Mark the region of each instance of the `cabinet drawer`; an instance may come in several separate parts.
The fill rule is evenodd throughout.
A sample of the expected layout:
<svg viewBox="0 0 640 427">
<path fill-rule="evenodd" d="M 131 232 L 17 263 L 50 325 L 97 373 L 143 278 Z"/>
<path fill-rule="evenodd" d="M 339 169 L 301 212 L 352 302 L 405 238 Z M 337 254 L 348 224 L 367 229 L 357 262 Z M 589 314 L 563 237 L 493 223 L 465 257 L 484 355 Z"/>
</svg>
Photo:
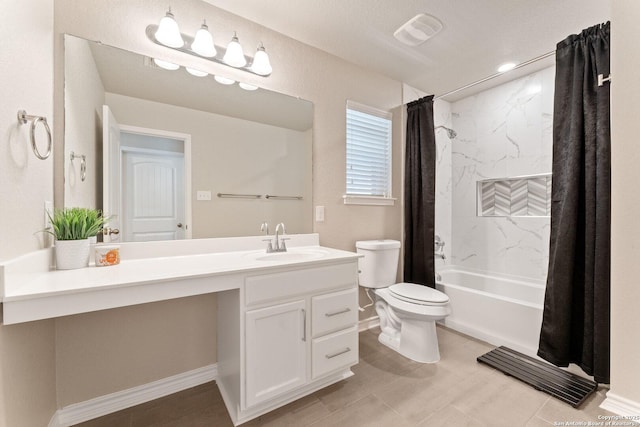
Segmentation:
<svg viewBox="0 0 640 427">
<path fill-rule="evenodd" d="M 301 295 L 328 291 L 357 285 L 357 263 L 354 261 L 346 263 L 293 270 L 247 277 L 245 283 L 245 304 L 248 306 L 286 299 Z"/>
<path fill-rule="evenodd" d="M 352 326 L 354 327 L 312 340 L 312 378 L 314 379 L 337 369 L 354 365 L 358 362 L 358 335 L 357 326 Z"/>
<path fill-rule="evenodd" d="M 312 336 L 315 337 L 352 326 L 357 323 L 357 312 L 358 300 L 357 287 L 346 290 L 312 297 Z"/>
</svg>

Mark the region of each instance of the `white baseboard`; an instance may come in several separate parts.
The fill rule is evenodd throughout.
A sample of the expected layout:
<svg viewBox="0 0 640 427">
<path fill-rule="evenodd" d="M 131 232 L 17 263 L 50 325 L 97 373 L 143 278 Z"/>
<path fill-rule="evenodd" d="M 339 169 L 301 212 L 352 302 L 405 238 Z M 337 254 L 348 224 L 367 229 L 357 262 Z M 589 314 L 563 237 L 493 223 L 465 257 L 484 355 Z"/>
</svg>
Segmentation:
<svg viewBox="0 0 640 427">
<path fill-rule="evenodd" d="M 378 316 L 374 316 L 366 319 L 360 320 L 359 319 L 358 326 L 358 332 L 362 332 L 375 327 L 379 326 L 379 318 Z"/>
<path fill-rule="evenodd" d="M 70 405 L 60 409 L 56 412 L 49 423 L 49 427 L 66 427 L 96 418 L 156 399 L 193 387 L 215 380 L 217 376 L 217 363 L 182 373 L 146 384 Z"/>
<path fill-rule="evenodd" d="M 604 409 L 622 417 L 620 418 L 628 417 L 628 420 L 633 421 L 637 424 L 640 423 L 640 403 L 617 395 L 608 390 L 605 399 L 600 406 L 600 408 Z"/>
</svg>

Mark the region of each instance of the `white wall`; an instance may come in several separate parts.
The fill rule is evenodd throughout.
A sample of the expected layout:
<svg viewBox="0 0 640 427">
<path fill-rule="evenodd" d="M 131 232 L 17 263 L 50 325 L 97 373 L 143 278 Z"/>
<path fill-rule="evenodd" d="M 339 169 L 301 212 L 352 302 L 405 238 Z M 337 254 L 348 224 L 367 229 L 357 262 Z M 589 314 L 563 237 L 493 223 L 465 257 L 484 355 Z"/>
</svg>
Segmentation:
<svg viewBox="0 0 640 427">
<path fill-rule="evenodd" d="M 0 261 L 43 247 L 43 234 L 36 232 L 44 228 L 44 201 L 53 201 L 53 186 L 51 181 L 53 172 L 53 155 L 47 160 L 38 160 L 31 149 L 29 135 L 30 124 L 19 126 L 17 118 L 17 110 L 23 110 L 32 115 L 45 116 L 50 126 L 53 122 L 53 105 L 52 96 L 53 76 L 52 27 L 52 6 L 47 2 L 31 0 L 3 9 L 2 23 L 0 27 L 1 75 L 0 81 L 2 98 L 0 105 L 0 127 L 2 146 L 0 158 L 0 200 L 2 200 L 0 228 Z M 46 152 L 46 136 L 40 124 L 37 133 L 38 147 L 42 153 Z"/>
<path fill-rule="evenodd" d="M 503 178 L 551 172 L 553 95 L 554 91 L 554 68 L 548 68 L 452 103 L 452 126 L 458 135 L 453 142 L 452 163 L 452 217 L 453 249 L 451 263 L 465 268 L 495 273 L 521 276 L 541 280 L 546 279 L 550 225 L 550 219 L 546 217 L 480 217 L 476 215 L 477 190 L 475 185 L 479 179 Z"/>
<path fill-rule="evenodd" d="M 640 287 L 637 282 L 640 275 L 640 227 L 638 219 L 640 215 L 640 200 L 637 195 L 640 159 L 640 147 L 638 140 L 640 133 L 640 84 L 637 77 L 640 66 L 640 50 L 637 45 L 637 32 L 640 19 L 640 3 L 635 0 L 613 0 L 612 5 L 611 82 L 612 104 L 611 114 L 612 132 L 612 227 L 611 314 L 611 390 L 607 394 L 607 403 L 629 406 L 625 408 L 618 406 L 618 413 L 640 415 L 640 318 L 637 314 L 640 300 Z"/>
<path fill-rule="evenodd" d="M 40 0 L 25 0 L 18 2 L 2 2 L 0 36 L 0 140 L 0 260 L 9 259 L 41 248 L 43 234 L 36 232 L 44 228 L 44 202 L 53 200 L 53 156 L 45 161 L 37 159 L 31 151 L 27 125 L 18 126 L 17 111 L 24 108 L 29 114 L 45 116 L 51 126 L 53 119 L 53 7 L 52 2 Z M 0 427 L 38 427 L 47 425 L 55 409 L 54 321 L 41 321 L 20 325 L 0 326 Z M 39 149 L 44 152 L 46 147 L 42 140 L 45 135 L 38 132 Z"/>
</svg>

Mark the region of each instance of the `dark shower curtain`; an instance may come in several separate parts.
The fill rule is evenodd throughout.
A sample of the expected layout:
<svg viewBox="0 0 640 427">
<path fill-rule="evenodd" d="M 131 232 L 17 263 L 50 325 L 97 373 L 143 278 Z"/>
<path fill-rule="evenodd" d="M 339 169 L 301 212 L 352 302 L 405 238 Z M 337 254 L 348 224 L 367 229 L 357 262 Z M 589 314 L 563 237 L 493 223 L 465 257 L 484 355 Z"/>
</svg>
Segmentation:
<svg viewBox="0 0 640 427">
<path fill-rule="evenodd" d="M 435 287 L 434 250 L 435 185 L 436 150 L 433 111 L 433 96 L 428 96 L 407 104 L 407 126 L 405 168 L 405 232 L 404 255 L 404 281 Z"/>
<path fill-rule="evenodd" d="M 609 383 L 610 301 L 610 94 L 609 82 L 598 87 L 598 75 L 609 76 L 610 23 L 590 27 L 578 35 L 572 35 L 557 45 L 553 130 L 553 146 L 551 228 L 549 263 L 543 318 L 538 355 L 557 366 L 566 366 L 574 362 L 599 383 Z"/>
</svg>

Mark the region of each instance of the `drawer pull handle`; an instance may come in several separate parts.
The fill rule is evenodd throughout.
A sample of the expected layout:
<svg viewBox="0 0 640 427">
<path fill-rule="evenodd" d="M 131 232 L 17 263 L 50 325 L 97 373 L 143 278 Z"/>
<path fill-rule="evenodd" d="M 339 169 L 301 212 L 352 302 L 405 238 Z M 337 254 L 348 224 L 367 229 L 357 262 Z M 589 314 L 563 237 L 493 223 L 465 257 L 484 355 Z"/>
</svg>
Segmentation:
<svg viewBox="0 0 640 427">
<path fill-rule="evenodd" d="M 332 317 L 341 314 L 346 313 L 351 311 L 350 308 L 344 308 L 344 309 L 336 311 L 329 313 L 325 313 L 326 318 L 327 317 Z"/>
<path fill-rule="evenodd" d="M 345 349 L 333 354 L 329 355 L 325 355 L 325 356 L 327 359 L 331 359 L 333 358 L 349 352 L 352 350 L 348 347 L 345 348 Z"/>
</svg>

